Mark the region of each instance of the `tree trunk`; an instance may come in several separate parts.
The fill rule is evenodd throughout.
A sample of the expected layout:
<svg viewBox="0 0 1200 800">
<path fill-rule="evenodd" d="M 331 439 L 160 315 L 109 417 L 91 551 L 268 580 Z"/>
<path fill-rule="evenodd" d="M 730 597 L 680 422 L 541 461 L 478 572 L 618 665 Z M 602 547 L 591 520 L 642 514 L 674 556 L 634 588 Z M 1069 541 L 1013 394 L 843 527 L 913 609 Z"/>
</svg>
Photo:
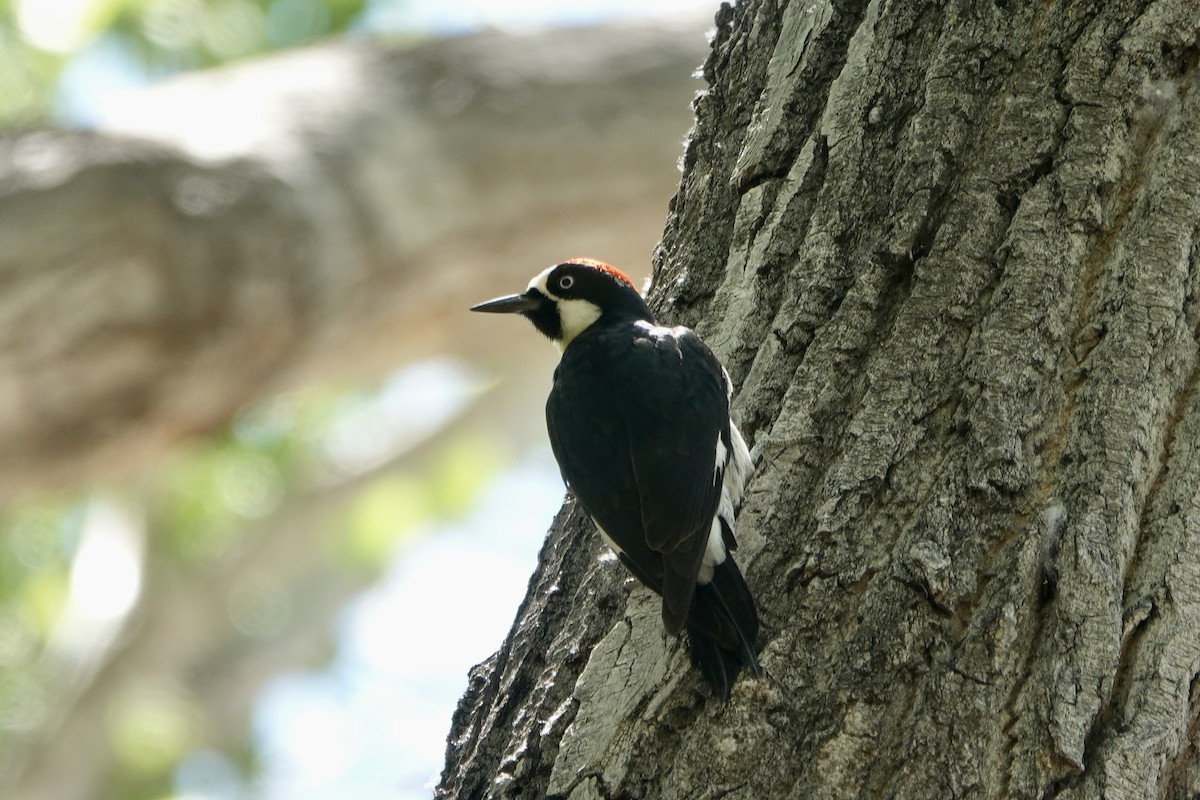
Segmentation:
<svg viewBox="0 0 1200 800">
<path fill-rule="evenodd" d="M 700 798 L 1194 798 L 1200 790 L 1200 417 L 1197 360 L 1200 314 L 1200 94 L 1190 92 L 1200 57 L 1196 5 L 1182 2 L 789 2 L 748 1 L 722 7 L 678 191 L 656 264 L 653 303 L 667 321 L 694 324 L 721 355 L 740 389 L 734 413 L 763 456 L 739 519 L 740 559 L 763 610 L 765 679 L 740 681 L 728 706 L 706 698 L 679 642 L 663 640 L 655 598 L 630 585 L 618 564 L 598 560 L 597 536 L 569 504 L 556 522 L 509 641 L 474 672 L 454 723 L 439 797 Z"/>
</svg>

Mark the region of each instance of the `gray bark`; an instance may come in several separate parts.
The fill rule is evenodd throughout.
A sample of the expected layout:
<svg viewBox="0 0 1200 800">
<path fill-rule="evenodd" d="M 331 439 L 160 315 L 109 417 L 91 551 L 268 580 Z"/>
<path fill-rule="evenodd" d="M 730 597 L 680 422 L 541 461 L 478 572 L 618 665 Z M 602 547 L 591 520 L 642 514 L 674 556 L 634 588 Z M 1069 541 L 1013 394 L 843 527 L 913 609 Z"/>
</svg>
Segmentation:
<svg viewBox="0 0 1200 800">
<path fill-rule="evenodd" d="M 29 132 L 0 139 L 0 501 L 34 487 L 61 486 L 142 466 L 178 439 L 222 425 L 243 404 L 308 380 L 373 377 L 409 357 L 454 352 L 485 361 L 505 352 L 506 341 L 462 321 L 459 311 L 569 253 L 589 252 L 626 264 L 646 263 L 677 175 L 678 142 L 687 130 L 693 68 L 704 52 L 703 21 L 687 19 L 512 35 L 492 34 L 414 47 L 328 46 L 185 79 L 134 96 L 97 133 Z"/>
<path fill-rule="evenodd" d="M 1200 12 L 1188 2 L 750 2 L 721 10 L 679 188 L 660 248 L 651 300 L 666 320 L 695 325 L 719 351 L 739 387 L 734 414 L 764 455 L 739 519 L 740 560 L 763 609 L 765 679 L 740 681 L 728 706 L 706 699 L 677 642 L 664 642 L 653 596 L 635 587 L 626 606 L 620 566 L 596 560 L 595 536 L 568 505 L 554 527 L 509 642 L 474 673 L 452 730 L 440 797 L 699 798 L 1193 798 L 1200 793 L 1200 398 L 1197 394 L 1200 317 L 1200 94 L 1191 93 L 1200 59 Z"/>
</svg>

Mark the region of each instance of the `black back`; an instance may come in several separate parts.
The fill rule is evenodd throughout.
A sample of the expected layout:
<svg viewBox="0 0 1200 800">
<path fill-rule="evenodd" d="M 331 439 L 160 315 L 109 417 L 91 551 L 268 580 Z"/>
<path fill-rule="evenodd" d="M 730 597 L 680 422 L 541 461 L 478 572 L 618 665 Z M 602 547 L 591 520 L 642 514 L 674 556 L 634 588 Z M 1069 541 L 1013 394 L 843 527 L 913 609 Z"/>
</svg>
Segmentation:
<svg viewBox="0 0 1200 800">
<path fill-rule="evenodd" d="M 585 509 L 622 551 L 621 559 L 641 581 L 664 597 L 663 618 L 668 631 L 679 633 L 687 616 L 721 490 L 715 459 L 718 436 L 728 441 L 728 404 L 723 372 L 715 356 L 693 331 L 683 328 L 666 328 L 632 319 L 588 327 L 564 352 L 546 408 L 550 441 L 564 478 Z"/>
</svg>

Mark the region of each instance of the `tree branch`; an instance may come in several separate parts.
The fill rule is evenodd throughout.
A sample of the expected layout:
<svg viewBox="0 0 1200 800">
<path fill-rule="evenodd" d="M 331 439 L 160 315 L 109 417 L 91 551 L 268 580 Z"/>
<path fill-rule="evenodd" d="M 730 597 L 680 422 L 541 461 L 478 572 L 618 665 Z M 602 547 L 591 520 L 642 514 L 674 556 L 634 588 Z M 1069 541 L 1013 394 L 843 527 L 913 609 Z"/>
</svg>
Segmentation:
<svg viewBox="0 0 1200 800">
<path fill-rule="evenodd" d="M 677 176 L 674 169 L 695 84 L 689 76 L 705 49 L 700 23 L 551 30 L 522 36 L 488 35 L 406 49 L 345 45 L 320 48 L 173 82 L 138 95 L 116 111 L 103 133 L 33 132 L 0 140 L 0 451 L 0 496 L 112 474 L 146 462 L 175 440 L 222 424 L 241 405 L 301 380 L 376 374 L 404 357 L 446 350 L 488 359 L 507 345 L 475 328 L 458 309 L 524 280 L 534 267 L 583 251 L 634 265 L 649 256 Z"/>
</svg>

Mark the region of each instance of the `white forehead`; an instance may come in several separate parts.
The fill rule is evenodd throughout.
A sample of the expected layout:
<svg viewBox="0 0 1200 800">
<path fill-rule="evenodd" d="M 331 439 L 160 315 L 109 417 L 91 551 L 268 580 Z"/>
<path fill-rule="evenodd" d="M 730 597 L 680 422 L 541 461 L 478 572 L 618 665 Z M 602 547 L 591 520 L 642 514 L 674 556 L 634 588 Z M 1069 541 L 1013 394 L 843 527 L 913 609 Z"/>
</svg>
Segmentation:
<svg viewBox="0 0 1200 800">
<path fill-rule="evenodd" d="M 546 269 L 533 278 L 529 283 L 527 289 L 536 289 L 543 294 L 549 296 L 554 296 L 548 289 L 549 276 L 557 266 L 557 264 Z"/>
</svg>

